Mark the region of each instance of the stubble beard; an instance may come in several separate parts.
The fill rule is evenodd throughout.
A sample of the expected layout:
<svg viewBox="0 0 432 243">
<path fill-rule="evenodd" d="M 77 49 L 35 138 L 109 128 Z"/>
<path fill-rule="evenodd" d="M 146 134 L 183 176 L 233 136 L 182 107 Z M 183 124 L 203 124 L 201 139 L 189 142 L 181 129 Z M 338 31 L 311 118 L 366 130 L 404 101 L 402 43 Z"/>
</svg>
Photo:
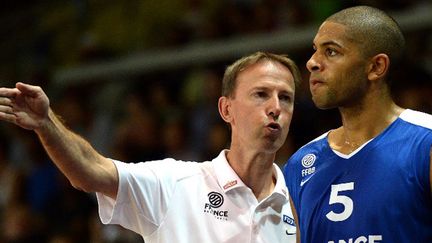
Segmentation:
<svg viewBox="0 0 432 243">
<path fill-rule="evenodd" d="M 352 84 L 348 87 L 343 88 L 343 90 L 339 90 L 331 88 L 327 86 L 323 93 L 319 95 L 319 94 L 312 95 L 312 99 L 316 107 L 320 109 L 325 110 L 336 108 L 347 107 L 351 107 L 357 105 L 365 96 L 368 89 L 367 84 L 362 84 L 363 81 L 360 80 L 357 73 L 354 73 L 351 78 L 352 80 L 356 80 L 357 83 Z M 342 80 L 349 80 L 349 78 L 346 78 Z"/>
<path fill-rule="evenodd" d="M 318 94 L 312 94 L 312 99 L 314 103 L 317 108 L 322 110 L 326 110 L 338 107 L 337 96 L 334 91 L 330 90 L 332 89 L 327 89 L 325 93 L 320 95 Z"/>
</svg>

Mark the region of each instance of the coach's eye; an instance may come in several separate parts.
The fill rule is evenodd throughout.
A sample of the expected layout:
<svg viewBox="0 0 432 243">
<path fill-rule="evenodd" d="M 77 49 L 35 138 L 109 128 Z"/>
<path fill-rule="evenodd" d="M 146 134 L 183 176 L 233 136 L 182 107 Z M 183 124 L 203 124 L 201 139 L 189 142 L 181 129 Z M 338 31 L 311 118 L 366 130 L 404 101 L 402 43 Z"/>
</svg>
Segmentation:
<svg viewBox="0 0 432 243">
<path fill-rule="evenodd" d="M 263 91 L 258 91 L 254 93 L 254 96 L 258 98 L 263 98 L 267 97 L 267 93 Z"/>
<path fill-rule="evenodd" d="M 287 95 L 280 95 L 279 98 L 280 100 L 285 101 L 290 101 L 291 100 L 291 96 Z"/>
</svg>

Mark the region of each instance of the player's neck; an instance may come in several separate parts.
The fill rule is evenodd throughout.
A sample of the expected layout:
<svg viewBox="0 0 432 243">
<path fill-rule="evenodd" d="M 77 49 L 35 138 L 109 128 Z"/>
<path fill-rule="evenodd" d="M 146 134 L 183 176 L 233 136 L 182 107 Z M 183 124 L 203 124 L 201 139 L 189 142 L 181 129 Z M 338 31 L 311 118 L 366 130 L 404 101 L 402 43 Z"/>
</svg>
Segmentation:
<svg viewBox="0 0 432 243">
<path fill-rule="evenodd" d="M 344 107 L 339 109 L 341 115 L 342 123 L 343 128 L 348 132 L 353 133 L 363 133 L 367 134 L 372 133 L 379 133 L 383 130 L 395 120 L 401 114 L 404 109 L 398 106 L 391 100 L 387 100 L 380 103 L 374 102 L 363 103 L 363 104 L 348 108 Z"/>
<path fill-rule="evenodd" d="M 348 154 L 354 151 L 365 143 L 378 135 L 392 123 L 400 114 L 403 110 L 391 101 L 387 103 L 377 104 L 369 104 L 355 107 L 345 108 L 340 108 L 340 110 L 342 121 L 342 127 L 341 127 L 333 131 L 329 137 L 329 141 L 332 147 L 333 148 L 343 153 Z"/>
</svg>

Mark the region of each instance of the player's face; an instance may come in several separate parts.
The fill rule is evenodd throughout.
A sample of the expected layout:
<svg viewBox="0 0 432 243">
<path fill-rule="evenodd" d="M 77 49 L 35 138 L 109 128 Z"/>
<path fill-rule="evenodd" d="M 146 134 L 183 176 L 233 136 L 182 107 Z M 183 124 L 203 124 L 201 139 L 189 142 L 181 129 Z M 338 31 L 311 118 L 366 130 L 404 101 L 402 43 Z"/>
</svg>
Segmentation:
<svg viewBox="0 0 432 243">
<path fill-rule="evenodd" d="M 276 152 L 283 144 L 287 136 L 293 112 L 295 86 L 292 74 L 288 68 L 276 62 L 265 61 L 261 61 L 240 72 L 237 78 L 237 84 L 234 97 L 230 99 L 230 106 L 232 117 L 230 122 L 232 130 L 232 142 L 231 146 L 246 146 L 252 150 L 261 150 L 272 153 Z"/>
<path fill-rule="evenodd" d="M 359 46 L 348 37 L 347 28 L 341 24 L 330 22 L 324 22 L 319 29 L 314 41 L 314 47 L 315 51 L 306 65 L 310 73 L 310 88 L 313 101 L 318 108 L 325 109 L 339 107 L 349 107 L 358 104 L 364 96 L 368 85 L 366 67 L 366 60 L 361 54 Z"/>
</svg>

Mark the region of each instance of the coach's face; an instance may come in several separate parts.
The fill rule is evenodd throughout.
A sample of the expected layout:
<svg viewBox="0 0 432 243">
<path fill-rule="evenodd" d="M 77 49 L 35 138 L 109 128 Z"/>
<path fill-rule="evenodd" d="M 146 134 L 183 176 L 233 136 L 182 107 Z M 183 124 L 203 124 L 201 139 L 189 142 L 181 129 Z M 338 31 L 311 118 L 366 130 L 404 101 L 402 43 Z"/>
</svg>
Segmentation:
<svg viewBox="0 0 432 243">
<path fill-rule="evenodd" d="M 237 75 L 237 86 L 232 98 L 222 97 L 219 104 L 222 117 L 226 122 L 230 123 L 232 131 L 232 137 L 231 148 L 236 146 L 248 149 L 252 151 L 259 150 L 266 152 L 273 153 L 277 151 L 284 143 L 288 132 L 293 112 L 294 97 L 295 87 L 293 75 L 288 68 L 279 63 L 266 60 L 263 60 L 248 67 Z"/>
</svg>

